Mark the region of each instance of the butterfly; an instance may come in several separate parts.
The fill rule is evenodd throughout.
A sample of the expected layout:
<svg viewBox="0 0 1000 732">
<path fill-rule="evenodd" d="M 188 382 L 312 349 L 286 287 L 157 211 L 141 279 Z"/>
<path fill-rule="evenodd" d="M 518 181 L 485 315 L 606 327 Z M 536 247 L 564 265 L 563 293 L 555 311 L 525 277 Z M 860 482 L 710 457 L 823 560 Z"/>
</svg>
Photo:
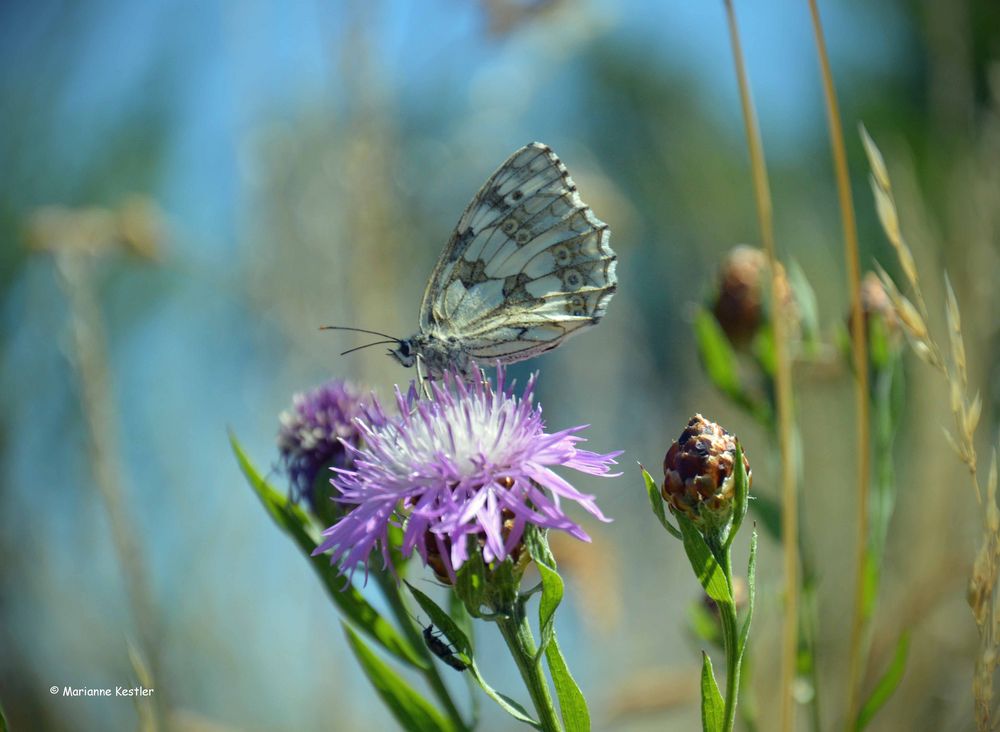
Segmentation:
<svg viewBox="0 0 1000 732">
<path fill-rule="evenodd" d="M 418 333 L 403 340 L 372 331 L 398 344 L 388 354 L 405 367 L 422 366 L 433 379 L 451 367 L 469 376 L 475 373 L 475 361 L 509 363 L 526 359 L 559 346 L 569 337 L 600 322 L 617 287 L 616 255 L 610 246 L 610 230 L 582 200 L 565 166 L 548 146 L 534 141 L 515 152 L 493 173 L 465 209 L 433 271 L 421 302 Z"/>
</svg>

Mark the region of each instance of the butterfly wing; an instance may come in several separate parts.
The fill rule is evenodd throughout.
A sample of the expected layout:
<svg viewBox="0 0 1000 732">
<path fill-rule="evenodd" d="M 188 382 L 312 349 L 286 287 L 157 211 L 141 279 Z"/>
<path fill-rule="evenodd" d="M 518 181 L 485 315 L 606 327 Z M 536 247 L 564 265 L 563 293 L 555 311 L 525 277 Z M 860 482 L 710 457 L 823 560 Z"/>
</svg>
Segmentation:
<svg viewBox="0 0 1000 732">
<path fill-rule="evenodd" d="M 616 288 L 616 256 L 610 246 L 610 230 L 582 200 L 566 168 L 548 146 L 533 142 L 517 151 L 492 175 L 466 208 L 429 282 L 422 301 L 420 325 L 423 332 L 456 339 L 466 353 L 475 358 L 505 361 L 519 361 L 559 345 L 565 338 L 600 321 Z"/>
</svg>

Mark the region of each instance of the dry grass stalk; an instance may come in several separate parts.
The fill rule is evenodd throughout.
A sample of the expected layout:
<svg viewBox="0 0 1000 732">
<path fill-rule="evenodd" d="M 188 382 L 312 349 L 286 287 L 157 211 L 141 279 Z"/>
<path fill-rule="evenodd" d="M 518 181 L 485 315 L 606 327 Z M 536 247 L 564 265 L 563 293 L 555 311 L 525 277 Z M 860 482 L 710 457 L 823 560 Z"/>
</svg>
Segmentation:
<svg viewBox="0 0 1000 732">
<path fill-rule="evenodd" d="M 776 394 L 780 459 L 780 473 L 785 591 L 784 621 L 781 670 L 781 729 L 789 732 L 795 728 L 795 709 L 793 690 L 798 661 L 800 572 L 798 513 L 798 499 L 793 450 L 793 398 L 790 359 L 788 351 L 788 309 L 778 306 L 782 301 L 782 285 L 774 235 L 772 200 L 759 127 L 751 96 L 732 0 L 724 0 L 745 128 L 761 239 L 770 263 L 772 302 L 775 308 L 772 320 L 774 342 Z"/>
<path fill-rule="evenodd" d="M 861 290 L 861 271 L 857 229 L 841 117 L 817 1 L 809 0 L 809 5 L 824 91 L 832 155 L 837 186 L 850 298 L 851 348 L 853 358 L 856 429 L 857 479 L 855 582 L 848 667 L 847 710 L 846 722 L 849 727 L 854 725 L 857 713 L 859 688 L 867 657 L 866 641 L 871 613 L 865 600 L 868 591 L 866 567 L 870 564 L 870 515 L 871 445 L 868 370 L 868 345 L 864 320 Z M 877 169 L 885 188 L 890 188 L 884 164 Z"/>
<path fill-rule="evenodd" d="M 974 562 L 967 597 L 979 632 L 980 640 L 973 682 L 973 692 L 977 729 L 981 732 L 994 730 L 993 679 L 1000 660 L 1000 608 L 997 603 L 997 581 L 1000 576 L 1000 511 L 996 502 L 997 480 L 997 458 L 994 450 L 987 478 L 985 504 L 979 478 L 975 436 L 982 410 L 982 402 L 979 394 L 969 398 L 966 352 L 958 300 L 950 281 L 945 274 L 946 301 L 945 306 L 950 358 L 945 360 L 943 350 L 929 332 L 927 312 L 914 259 L 902 235 L 887 170 L 878 148 L 862 126 L 862 136 L 872 170 L 871 182 L 882 225 L 899 258 L 900 266 L 908 280 L 917 306 L 901 294 L 887 273 L 880 268 L 879 273 L 914 351 L 944 377 L 948 385 L 954 430 L 944 430 L 948 442 L 968 469 L 978 502 L 983 510 L 983 542 Z"/>
</svg>

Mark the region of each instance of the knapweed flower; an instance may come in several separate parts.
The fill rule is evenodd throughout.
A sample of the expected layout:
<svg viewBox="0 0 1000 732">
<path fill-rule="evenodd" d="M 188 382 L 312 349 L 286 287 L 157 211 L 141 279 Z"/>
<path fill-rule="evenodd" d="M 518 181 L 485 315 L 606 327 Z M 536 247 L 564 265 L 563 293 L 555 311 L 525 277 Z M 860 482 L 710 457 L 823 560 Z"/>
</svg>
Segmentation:
<svg viewBox="0 0 1000 732">
<path fill-rule="evenodd" d="M 697 413 L 689 422 L 677 441 L 672 444 L 664 459 L 664 481 L 660 492 L 675 513 L 683 513 L 700 529 L 707 533 L 716 533 L 727 529 L 733 516 L 735 493 L 735 480 L 734 471 L 736 444 L 735 437 L 720 426 Z M 743 460 L 749 486 L 752 477 L 749 462 L 744 452 Z"/>
<path fill-rule="evenodd" d="M 280 415 L 280 427 L 277 440 L 282 466 L 289 477 L 293 499 L 304 500 L 313 508 L 317 508 L 316 481 L 321 472 L 334 468 L 348 468 L 351 464 L 351 456 L 344 443 L 356 445 L 361 434 L 353 419 L 362 413 L 362 400 L 349 384 L 341 380 L 331 380 L 308 392 L 295 394 L 291 408 Z"/>
<path fill-rule="evenodd" d="M 749 345 L 767 317 L 764 304 L 769 297 L 770 284 L 767 278 L 769 269 L 768 256 L 760 249 L 746 245 L 737 245 L 730 250 L 723 260 L 718 273 L 717 292 L 712 308 L 715 317 L 731 343 L 740 349 Z M 794 329 L 798 329 L 798 315 L 793 295 L 783 267 L 778 263 L 779 298 Z"/>
<path fill-rule="evenodd" d="M 389 418 L 376 401 L 369 415 L 357 421 L 364 447 L 352 449 L 354 467 L 337 470 L 334 482 L 340 502 L 352 510 L 323 533 L 324 540 L 315 553 L 331 551 L 331 560 L 347 572 L 367 562 L 376 545 L 380 545 L 386 565 L 391 567 L 388 532 L 391 523 L 403 526 L 401 553 L 405 558 L 417 550 L 425 564 L 431 563 L 452 579 L 473 551 L 481 551 L 486 564 L 515 556 L 527 525 L 564 531 L 579 539 L 590 541 L 583 529 L 567 517 L 561 505 L 564 500 L 574 501 L 598 519 L 607 521 L 592 497 L 581 493 L 551 469 L 557 465 L 591 475 L 607 476 L 619 452 L 600 454 L 577 448 L 585 425 L 547 434 L 540 407 L 533 403 L 534 376 L 519 397 L 505 381 L 504 369 L 498 366 L 496 389 L 482 378 L 467 383 L 453 371 L 432 384 L 429 398 L 419 399 L 415 382 L 405 397 L 397 388 L 398 417 Z"/>
</svg>

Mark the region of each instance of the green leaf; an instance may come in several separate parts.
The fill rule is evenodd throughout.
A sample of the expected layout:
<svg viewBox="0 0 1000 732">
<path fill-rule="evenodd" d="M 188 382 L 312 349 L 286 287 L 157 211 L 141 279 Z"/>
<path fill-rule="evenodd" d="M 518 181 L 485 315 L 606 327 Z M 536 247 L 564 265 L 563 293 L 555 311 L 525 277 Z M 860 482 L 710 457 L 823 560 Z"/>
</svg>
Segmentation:
<svg viewBox="0 0 1000 732">
<path fill-rule="evenodd" d="M 689 630 L 699 640 L 721 649 L 724 645 L 719 620 L 702 599 L 696 599 L 689 604 L 687 613 Z"/>
<path fill-rule="evenodd" d="M 749 482 L 743 459 L 743 452 L 741 444 L 737 440 L 736 445 L 736 453 L 734 457 L 734 513 L 733 524 L 726 542 L 727 548 L 731 545 L 747 513 L 749 497 Z"/>
<path fill-rule="evenodd" d="M 9 727 L 5 716 L 1 705 L 0 708 L 0 732 L 8 732 Z"/>
<path fill-rule="evenodd" d="M 750 629 L 755 603 L 755 579 L 756 575 L 757 537 L 756 527 L 754 529 L 751 538 L 748 563 L 747 582 L 748 593 L 747 612 L 740 632 L 738 652 L 741 659 L 745 651 Z"/>
<path fill-rule="evenodd" d="M 908 654 L 910 636 L 908 631 L 904 631 L 900 637 L 897 643 L 894 655 L 887 669 L 877 683 L 870 696 L 861 706 L 856 723 L 855 729 L 859 731 L 864 729 L 895 691 L 903 677 Z"/>
<path fill-rule="evenodd" d="M 465 656 L 462 660 L 467 663 L 471 662 L 473 655 L 472 645 L 468 637 L 454 620 L 428 596 L 408 582 L 405 582 L 408 588 L 422 609 L 429 617 L 432 624 L 444 634 L 450 644 L 461 654 Z"/>
<path fill-rule="evenodd" d="M 884 369 L 889 366 L 892 353 L 889 334 L 884 319 L 872 313 L 867 322 L 869 342 L 869 359 L 872 366 L 875 370 Z"/>
<path fill-rule="evenodd" d="M 542 583 L 542 590 L 539 606 L 540 643 L 535 662 L 540 660 L 554 634 L 554 619 L 556 610 L 561 602 L 564 592 L 564 583 L 556 568 L 556 564 L 544 533 L 536 528 L 530 527 L 526 530 L 524 541 L 529 553 L 539 572 Z"/>
<path fill-rule="evenodd" d="M 433 625 L 438 628 L 461 655 L 461 660 L 469 664 L 468 673 L 488 696 L 499 704 L 498 705 L 521 722 L 538 727 L 537 723 L 530 717 L 526 710 L 515 701 L 503 694 L 497 692 L 485 681 L 476 663 L 470 636 L 465 633 L 454 620 L 428 596 L 407 582 L 407 586 L 422 609 L 430 618 Z"/>
<path fill-rule="evenodd" d="M 496 702 L 499 706 L 521 722 L 540 728 L 523 707 L 509 697 L 494 690 L 483 678 L 475 659 L 470 636 L 465 633 L 453 619 L 428 596 L 409 583 L 406 583 L 417 602 L 433 623 L 464 658 L 460 659 L 469 663 L 468 673 L 488 696 Z"/>
<path fill-rule="evenodd" d="M 546 648 L 545 655 L 556 692 L 565 729 L 575 732 L 588 732 L 591 728 L 591 720 L 585 697 L 571 673 L 562 654 L 554 630 L 551 638 Z"/>
<path fill-rule="evenodd" d="M 706 373 L 709 379 L 717 389 L 763 424 L 769 424 L 772 419 L 770 406 L 749 393 L 740 380 L 737 356 L 730 342 L 713 314 L 701 308 L 695 316 L 693 327 L 700 357 Z"/>
<path fill-rule="evenodd" d="M 658 486 L 652 477 L 641 464 L 639 464 L 644 480 L 647 492 L 654 514 L 666 530 L 672 535 L 678 539 L 682 538 L 680 531 L 670 522 L 666 515 L 663 499 Z"/>
<path fill-rule="evenodd" d="M 711 660 L 708 654 L 703 651 L 703 664 L 701 678 L 701 711 L 703 732 L 722 732 L 724 723 L 724 702 L 715 679 Z"/>
<path fill-rule="evenodd" d="M 542 591 L 539 603 L 539 615 L 540 641 L 536 663 L 545 655 L 555 688 L 566 730 L 590 730 L 590 718 L 585 698 L 572 675 L 559 648 L 554 627 L 555 612 L 561 602 L 564 592 L 564 583 L 557 570 L 555 559 L 551 552 L 545 533 L 535 528 L 530 528 L 525 534 L 525 544 L 539 572 L 542 583 Z"/>
<path fill-rule="evenodd" d="M 470 552 L 469 557 L 456 574 L 455 592 L 465 605 L 468 612 L 474 617 L 481 617 L 480 611 L 486 599 L 487 591 L 486 570 L 481 552 Z"/>
<path fill-rule="evenodd" d="M 240 467 L 251 486 L 269 514 L 278 526 L 293 539 L 323 583 L 330 598 L 345 617 L 400 660 L 412 666 L 427 670 L 427 663 L 406 639 L 368 603 L 366 599 L 350 583 L 348 579 L 338 574 L 325 556 L 311 556 L 317 545 L 311 535 L 309 518 L 299 507 L 291 503 L 286 496 L 274 488 L 262 478 L 243 450 L 234 434 L 230 433 L 231 445 Z"/>
<path fill-rule="evenodd" d="M 676 513 L 675 517 L 678 521 L 683 537 L 683 544 L 693 570 L 696 576 L 710 598 L 716 601 L 732 604 L 733 600 L 728 587 L 724 572 L 701 534 L 691 521 L 683 513 Z"/>
<path fill-rule="evenodd" d="M 434 732 L 438 730 L 456 730 L 455 726 L 431 704 L 420 695 L 400 676 L 377 656 L 358 634 L 347 623 L 341 622 L 349 643 L 359 663 L 378 694 L 396 719 L 404 729 L 419 732 Z"/>
<path fill-rule="evenodd" d="M 470 675 L 476 680 L 485 694 L 492 699 L 506 712 L 519 721 L 540 730 L 542 726 L 530 716 L 528 712 L 517 702 L 506 695 L 496 691 L 485 681 L 474 659 L 469 669 Z"/>
<path fill-rule="evenodd" d="M 736 398 L 744 393 L 738 374 L 738 365 L 735 353 L 729 341 L 715 317 L 706 310 L 700 308 L 694 319 L 694 330 L 700 356 L 707 375 L 713 384 L 723 393 Z"/>
<path fill-rule="evenodd" d="M 774 334 L 773 327 L 767 327 L 759 329 L 754 338 L 751 348 L 755 359 L 760 369 L 769 377 L 773 380 L 775 375 L 777 359 L 774 341 Z M 770 288 L 764 288 L 769 293 Z"/>
<path fill-rule="evenodd" d="M 803 337 L 807 344 L 813 346 L 817 343 L 819 331 L 818 305 L 815 293 L 803 270 L 796 260 L 792 260 L 788 265 L 789 277 L 789 282 L 800 319 Z"/>
</svg>

